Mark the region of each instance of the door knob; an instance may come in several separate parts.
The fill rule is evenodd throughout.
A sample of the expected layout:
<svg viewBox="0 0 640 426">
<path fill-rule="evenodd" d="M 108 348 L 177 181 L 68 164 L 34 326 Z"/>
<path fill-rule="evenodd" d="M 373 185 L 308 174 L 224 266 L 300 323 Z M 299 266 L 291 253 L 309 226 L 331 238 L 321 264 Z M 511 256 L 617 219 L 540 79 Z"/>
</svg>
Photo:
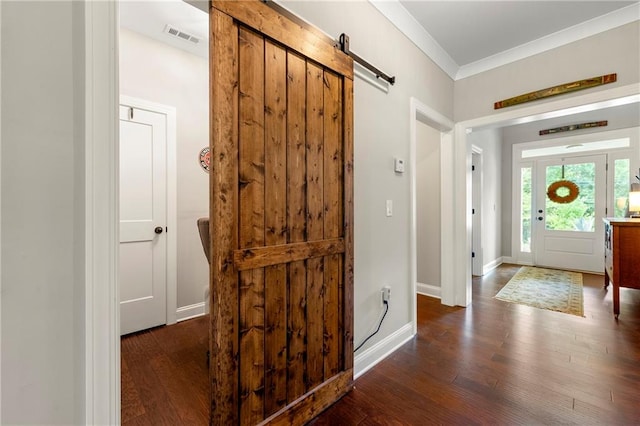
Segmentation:
<svg viewBox="0 0 640 426">
<path fill-rule="evenodd" d="M 544 210 L 540 209 L 539 208 L 538 213 L 543 213 L 543 211 Z"/>
<path fill-rule="evenodd" d="M 542 215 L 541 217 L 540 215 L 537 219 L 540 221 L 544 220 L 543 219 Z"/>
<path fill-rule="evenodd" d="M 163 232 L 163 228 L 159 226 L 155 228 L 154 231 L 157 234 L 161 234 Z"/>
</svg>

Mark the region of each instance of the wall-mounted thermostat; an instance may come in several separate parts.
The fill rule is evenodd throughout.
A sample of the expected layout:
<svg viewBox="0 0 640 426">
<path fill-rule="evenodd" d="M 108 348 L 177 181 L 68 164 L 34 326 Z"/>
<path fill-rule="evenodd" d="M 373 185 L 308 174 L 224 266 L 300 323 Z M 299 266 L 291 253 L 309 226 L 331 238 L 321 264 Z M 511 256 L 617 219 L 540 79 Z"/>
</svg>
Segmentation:
<svg viewBox="0 0 640 426">
<path fill-rule="evenodd" d="M 394 169 L 396 173 L 404 173 L 405 169 L 405 164 L 404 160 L 399 158 L 395 158 L 394 161 Z"/>
</svg>

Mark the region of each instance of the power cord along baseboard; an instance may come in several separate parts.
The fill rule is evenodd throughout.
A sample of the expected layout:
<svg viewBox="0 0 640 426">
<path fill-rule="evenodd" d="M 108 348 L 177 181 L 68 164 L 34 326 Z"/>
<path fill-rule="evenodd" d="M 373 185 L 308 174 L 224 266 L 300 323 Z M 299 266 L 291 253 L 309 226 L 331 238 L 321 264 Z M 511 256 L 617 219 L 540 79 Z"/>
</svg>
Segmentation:
<svg viewBox="0 0 640 426">
<path fill-rule="evenodd" d="M 376 329 L 376 330 L 367 337 L 355 348 L 354 353 L 358 351 L 366 342 L 376 334 L 378 333 L 381 327 L 383 321 L 386 316 L 387 313 L 389 308 L 389 304 L 388 300 L 384 300 L 383 303 L 385 307 L 385 309 Z"/>
</svg>

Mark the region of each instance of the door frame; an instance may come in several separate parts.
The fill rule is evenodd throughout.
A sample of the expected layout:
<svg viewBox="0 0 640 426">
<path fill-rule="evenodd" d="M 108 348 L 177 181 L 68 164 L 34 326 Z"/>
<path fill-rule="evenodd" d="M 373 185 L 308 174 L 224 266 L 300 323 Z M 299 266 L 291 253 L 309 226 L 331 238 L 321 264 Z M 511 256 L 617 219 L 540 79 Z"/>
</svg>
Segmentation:
<svg viewBox="0 0 640 426">
<path fill-rule="evenodd" d="M 84 376 L 78 379 L 84 382 L 84 415 L 86 424 L 120 424 L 120 364 L 119 323 L 117 301 L 117 196 L 117 148 L 119 95 L 118 74 L 118 5 L 116 1 L 95 2 L 84 0 L 84 17 L 78 18 L 84 26 L 85 34 L 84 46 L 85 80 L 84 106 L 85 160 L 85 260 Z M 443 190 L 454 195 L 442 207 L 443 217 L 448 218 L 442 228 L 453 238 L 442 244 L 445 256 L 451 255 L 442 265 L 442 293 L 462 306 L 471 302 L 470 292 L 471 288 L 470 262 L 467 258 L 471 243 L 470 232 L 463 231 L 469 223 L 463 209 L 453 209 L 456 204 L 464 207 L 468 206 L 466 169 L 468 155 L 466 144 L 466 134 L 479 126 L 499 127 L 510 124 L 516 124 L 552 116 L 566 115 L 587 110 L 640 101 L 640 85 L 632 84 L 524 107 L 514 110 L 463 121 L 456 124 L 453 133 L 447 133 L 444 139 L 454 143 L 443 143 L 442 165 L 450 172 L 443 177 Z M 412 261 L 411 267 L 413 316 L 414 328 L 416 323 L 415 262 L 415 200 L 412 199 L 411 235 Z M 415 150 L 415 119 L 417 111 L 412 109 L 410 122 L 411 136 L 410 142 Z M 446 118 L 420 103 L 422 115 Z M 455 268 L 459 261 L 468 268 Z"/>
<path fill-rule="evenodd" d="M 482 246 L 482 209 L 483 175 L 483 158 L 482 149 L 472 144 L 472 172 L 472 206 L 471 204 L 473 218 L 472 223 L 472 275 L 479 276 L 484 275 L 483 251 Z M 478 160 L 477 165 L 473 160 L 474 156 Z"/>
<path fill-rule="evenodd" d="M 416 166 L 417 132 L 417 121 L 424 123 L 440 131 L 440 159 L 441 167 L 449 160 L 453 147 L 453 134 L 454 122 L 414 97 L 410 97 L 410 145 L 409 150 L 410 162 L 409 166 L 410 182 L 410 281 L 411 290 L 410 294 L 412 310 L 411 322 L 414 336 L 417 332 L 417 180 Z M 444 293 L 445 282 L 449 283 L 448 288 L 452 288 L 450 269 L 445 269 L 447 254 L 453 250 L 449 239 L 441 238 L 441 288 L 440 297 L 443 304 L 453 304 L 453 296 L 450 292 Z M 453 230 L 451 219 L 453 212 L 453 205 L 450 198 L 441 197 L 441 235 L 450 235 Z M 446 193 L 442 190 L 447 184 L 441 179 L 441 195 Z"/>
<path fill-rule="evenodd" d="M 167 242 L 166 251 L 166 325 L 176 324 L 177 320 L 177 152 L 177 145 L 176 108 L 174 107 L 137 98 L 126 95 L 120 95 L 119 105 L 124 105 L 147 111 L 164 115 L 166 119 L 166 197 L 166 238 Z"/>
</svg>

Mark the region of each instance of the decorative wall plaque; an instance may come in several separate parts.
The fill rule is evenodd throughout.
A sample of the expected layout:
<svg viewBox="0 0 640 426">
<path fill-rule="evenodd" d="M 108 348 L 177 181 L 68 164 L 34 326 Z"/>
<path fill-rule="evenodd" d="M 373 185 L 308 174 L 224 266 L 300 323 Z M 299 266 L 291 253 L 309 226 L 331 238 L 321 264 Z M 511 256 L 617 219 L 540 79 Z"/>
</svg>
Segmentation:
<svg viewBox="0 0 640 426">
<path fill-rule="evenodd" d="M 577 130 L 582 129 L 607 126 L 609 121 L 605 120 L 604 121 L 590 122 L 577 124 L 542 130 L 539 131 L 539 135 L 545 135 L 557 133 Z"/>
<path fill-rule="evenodd" d="M 536 100 L 541 99 L 585 89 L 605 84 L 612 83 L 617 81 L 617 74 L 615 73 L 563 84 L 532 92 L 521 95 L 500 101 L 494 103 L 494 109 L 498 109 L 516 105 Z"/>
</svg>

